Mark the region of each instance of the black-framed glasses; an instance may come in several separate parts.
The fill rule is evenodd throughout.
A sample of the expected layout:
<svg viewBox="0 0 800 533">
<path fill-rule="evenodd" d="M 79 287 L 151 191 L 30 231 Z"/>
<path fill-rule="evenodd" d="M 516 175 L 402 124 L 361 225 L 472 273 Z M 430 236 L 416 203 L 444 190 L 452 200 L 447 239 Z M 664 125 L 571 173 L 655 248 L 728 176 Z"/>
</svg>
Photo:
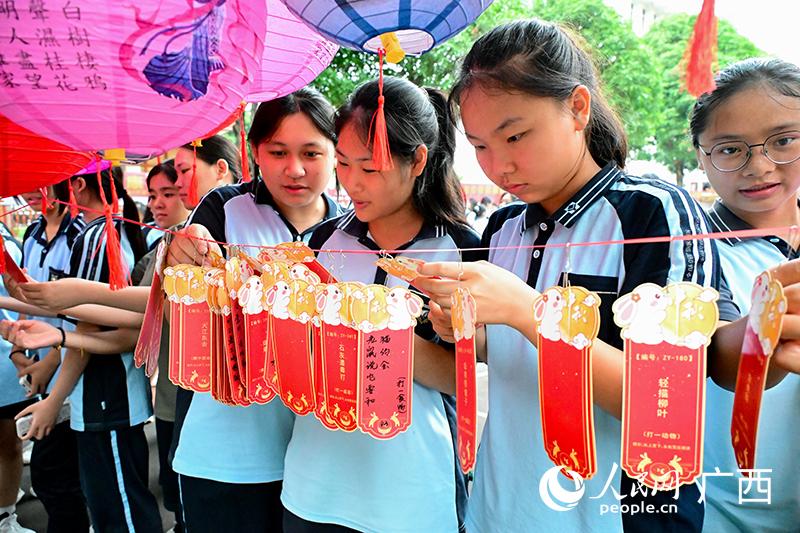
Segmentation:
<svg viewBox="0 0 800 533">
<path fill-rule="evenodd" d="M 701 151 L 710 158 L 712 165 L 721 172 L 732 172 L 737 171 L 745 167 L 751 159 L 754 148 L 762 147 L 764 156 L 772 162 L 779 165 L 792 163 L 800 159 L 800 131 L 787 131 L 774 134 L 766 138 L 763 143 L 749 145 L 744 141 L 727 141 L 714 144 L 708 152 L 700 145 Z"/>
</svg>

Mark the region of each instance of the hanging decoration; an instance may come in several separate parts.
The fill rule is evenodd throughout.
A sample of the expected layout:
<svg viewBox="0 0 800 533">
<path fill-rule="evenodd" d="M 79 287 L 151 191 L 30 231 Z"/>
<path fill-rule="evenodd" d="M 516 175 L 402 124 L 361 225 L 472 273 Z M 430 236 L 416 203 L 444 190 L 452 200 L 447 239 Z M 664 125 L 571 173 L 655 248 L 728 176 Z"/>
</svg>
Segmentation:
<svg viewBox="0 0 800 533">
<path fill-rule="evenodd" d="M 683 82 L 687 92 L 695 97 L 711 91 L 715 88 L 714 74 L 717 58 L 717 19 L 714 14 L 714 0 L 704 0 L 701 10 L 697 18 L 683 58 L 685 69 Z"/>
</svg>

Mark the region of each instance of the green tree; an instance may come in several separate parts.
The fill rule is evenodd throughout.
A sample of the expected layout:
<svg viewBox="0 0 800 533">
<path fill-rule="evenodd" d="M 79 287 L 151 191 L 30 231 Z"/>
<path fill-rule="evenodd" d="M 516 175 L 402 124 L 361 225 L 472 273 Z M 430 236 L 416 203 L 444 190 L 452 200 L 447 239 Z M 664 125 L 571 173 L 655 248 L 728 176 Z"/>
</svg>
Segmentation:
<svg viewBox="0 0 800 533">
<path fill-rule="evenodd" d="M 656 60 L 657 69 L 661 74 L 663 81 L 661 85 L 663 108 L 658 115 L 659 119 L 656 130 L 654 158 L 668 166 L 677 177 L 678 184 L 682 184 L 684 173 L 697 167 L 695 152 L 692 146 L 689 130 L 689 117 L 695 98 L 685 92 L 682 88 L 683 57 L 696 17 L 683 14 L 676 14 L 663 19 L 654 25 L 644 37 L 644 42 L 651 49 Z M 723 68 L 732 63 L 746 58 L 764 55 L 750 40 L 740 35 L 727 21 L 720 20 L 718 24 L 718 67 Z"/>
<path fill-rule="evenodd" d="M 619 113 L 629 137 L 629 147 L 635 156 L 647 155 L 640 150 L 651 143 L 661 106 L 661 76 L 655 67 L 653 54 L 635 35 L 629 23 L 623 20 L 617 12 L 599 0 L 535 0 L 533 11 L 538 17 L 567 25 L 582 37 L 593 56 L 605 86 L 605 93 L 610 103 Z"/>
</svg>

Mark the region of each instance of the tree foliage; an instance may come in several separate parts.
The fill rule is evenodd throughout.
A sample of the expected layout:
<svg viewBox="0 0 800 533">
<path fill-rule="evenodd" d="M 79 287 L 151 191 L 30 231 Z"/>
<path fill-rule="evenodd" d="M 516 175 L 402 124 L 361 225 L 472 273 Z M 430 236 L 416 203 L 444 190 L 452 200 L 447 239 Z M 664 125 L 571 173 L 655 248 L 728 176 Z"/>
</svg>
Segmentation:
<svg viewBox="0 0 800 533">
<path fill-rule="evenodd" d="M 688 40 L 692 31 L 696 17 L 683 14 L 676 14 L 658 21 L 642 39 L 652 51 L 656 61 L 656 67 L 662 79 L 661 87 L 662 93 L 660 115 L 655 136 L 654 158 L 668 166 L 676 175 L 680 184 L 685 172 L 696 168 L 697 163 L 689 132 L 689 116 L 695 99 L 682 89 L 683 58 Z M 764 54 L 750 40 L 742 36 L 726 21 L 720 20 L 718 24 L 718 68 L 724 68 L 733 62 Z"/>
</svg>

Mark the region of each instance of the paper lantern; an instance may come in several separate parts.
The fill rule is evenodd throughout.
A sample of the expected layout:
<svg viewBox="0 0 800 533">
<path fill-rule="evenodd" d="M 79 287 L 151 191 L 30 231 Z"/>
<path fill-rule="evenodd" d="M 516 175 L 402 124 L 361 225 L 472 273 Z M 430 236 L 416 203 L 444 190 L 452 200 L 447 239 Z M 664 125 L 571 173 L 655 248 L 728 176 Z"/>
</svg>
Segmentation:
<svg viewBox="0 0 800 533">
<path fill-rule="evenodd" d="M 7 197 L 34 190 L 60 181 L 81 171 L 93 159 L 91 154 L 76 151 L 62 144 L 38 135 L 16 124 L 0 114 L 0 197 Z"/>
<path fill-rule="evenodd" d="M 121 149 L 140 154 L 160 153 L 205 134 L 228 118 L 245 98 L 259 74 L 266 23 L 266 3 L 246 0 L 166 0 L 133 3 L 72 0 L 60 3 L 31 3 L 5 14 L 0 31 L 0 113 L 36 133 L 80 150 Z"/>
<path fill-rule="evenodd" d="M 386 42 L 381 42 L 381 35 L 394 32 L 402 50 L 409 54 L 418 55 L 426 52 L 457 34 L 473 21 L 491 4 L 490 0 L 338 0 L 282 0 L 289 9 L 327 39 L 346 47 L 367 52 L 375 52 L 380 48 L 389 48 Z M 394 61 L 390 52 L 389 61 Z"/>
<path fill-rule="evenodd" d="M 295 91 L 309 84 L 329 65 L 338 49 L 337 45 L 325 39 L 290 12 L 280 0 L 267 0 L 267 29 L 263 57 L 260 74 L 247 98 L 248 102 L 259 102 L 275 99 Z"/>
</svg>

